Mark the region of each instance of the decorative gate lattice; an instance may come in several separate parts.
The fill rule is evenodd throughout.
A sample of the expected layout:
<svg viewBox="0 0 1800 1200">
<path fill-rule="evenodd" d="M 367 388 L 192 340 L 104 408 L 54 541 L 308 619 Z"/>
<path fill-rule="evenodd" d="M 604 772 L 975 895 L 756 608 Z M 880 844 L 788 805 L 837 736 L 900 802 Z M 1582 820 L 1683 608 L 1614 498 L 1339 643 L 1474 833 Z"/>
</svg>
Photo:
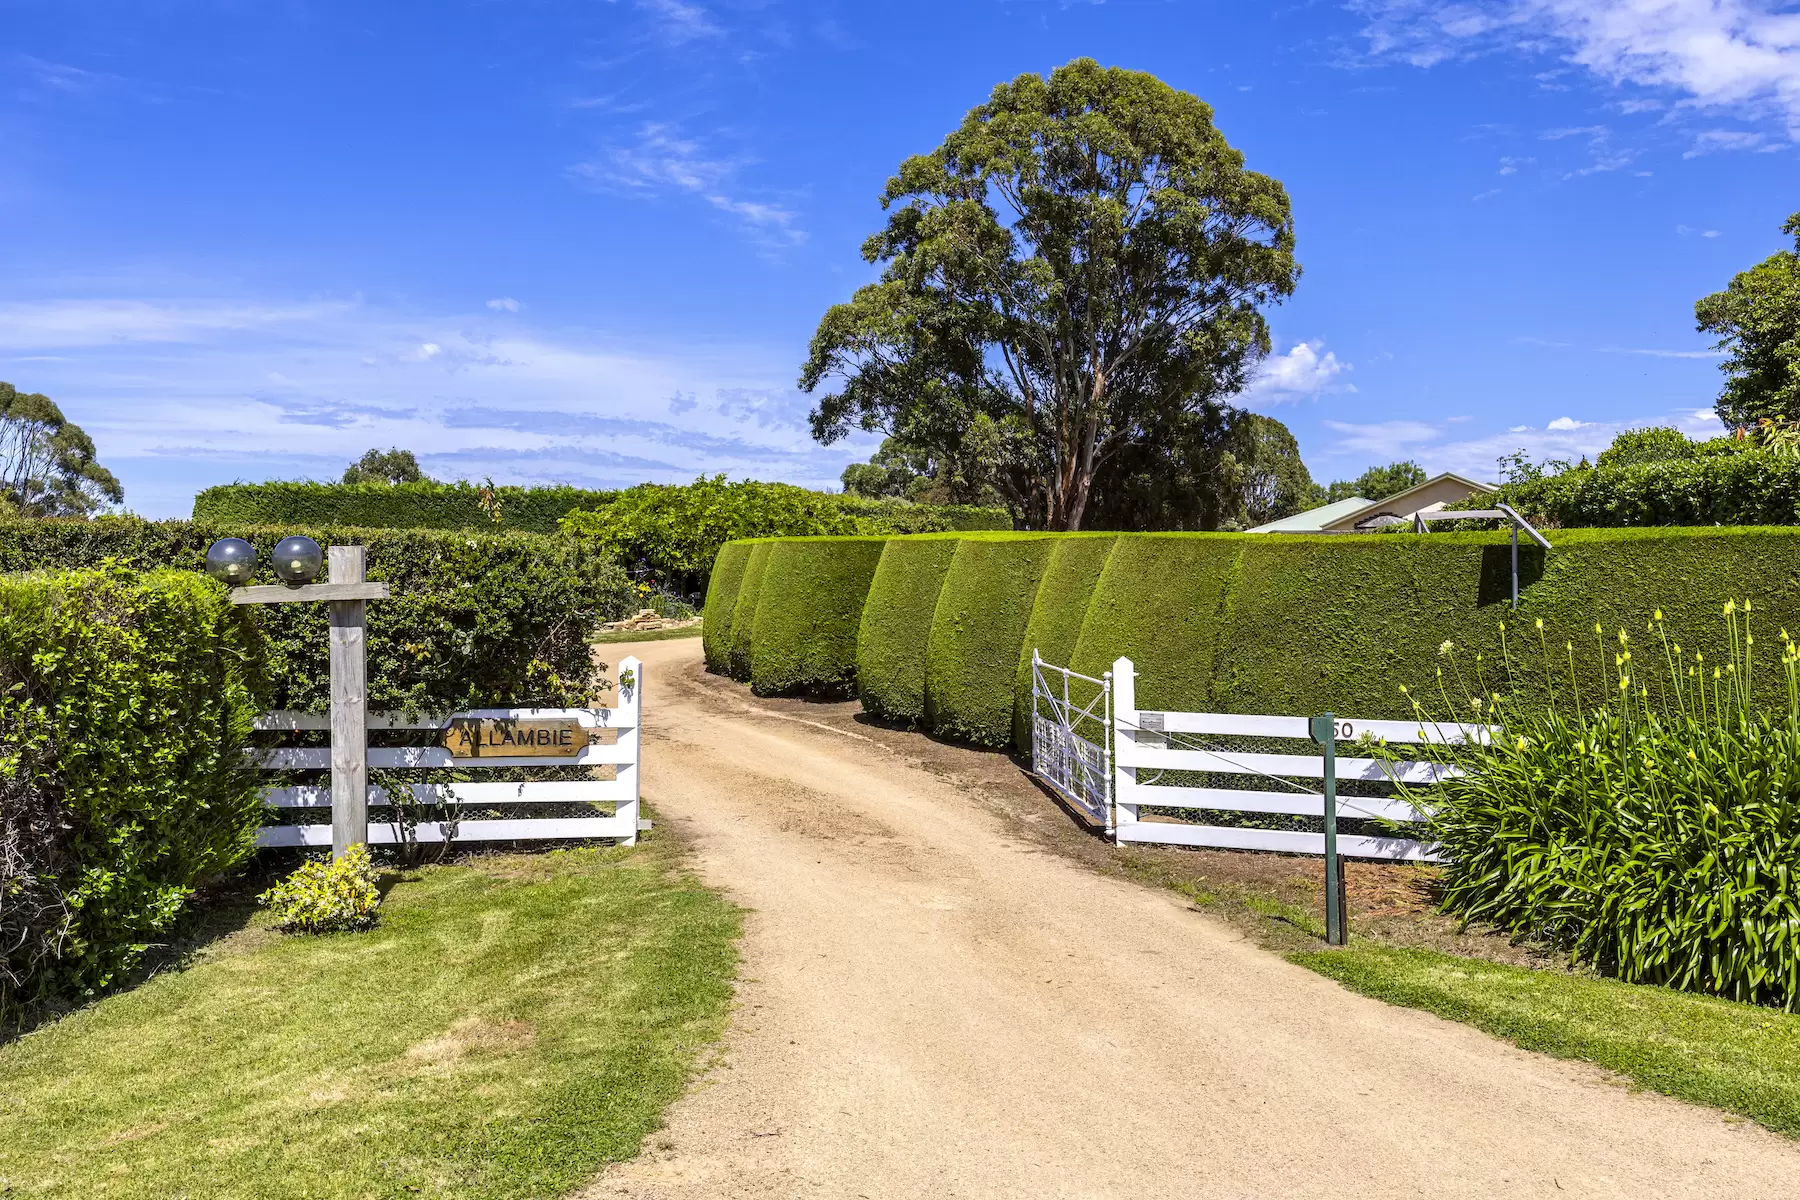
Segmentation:
<svg viewBox="0 0 1800 1200">
<path fill-rule="evenodd" d="M 1045 663 L 1033 649 L 1032 771 L 1062 797 L 1112 833 L 1114 826 L 1112 798 L 1112 771 L 1109 744 L 1112 729 L 1111 674 L 1098 679 Z"/>
</svg>

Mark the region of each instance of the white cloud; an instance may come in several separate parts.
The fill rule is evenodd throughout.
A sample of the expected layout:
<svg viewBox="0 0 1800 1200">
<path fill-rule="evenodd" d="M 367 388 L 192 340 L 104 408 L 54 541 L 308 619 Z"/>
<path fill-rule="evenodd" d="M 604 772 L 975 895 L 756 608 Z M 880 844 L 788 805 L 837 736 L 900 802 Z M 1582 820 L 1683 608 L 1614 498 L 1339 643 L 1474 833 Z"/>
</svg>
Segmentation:
<svg viewBox="0 0 1800 1200">
<path fill-rule="evenodd" d="M 1544 426 L 1516 425 L 1504 431 L 1471 438 L 1450 440 L 1451 422 L 1392 421 L 1364 425 L 1330 421 L 1324 423 L 1341 437 L 1327 452 L 1328 457 L 1353 463 L 1387 462 L 1409 457 L 1418 461 L 1430 472 L 1452 471 L 1477 479 L 1494 480 L 1499 457 L 1521 451 L 1534 461 L 1561 459 L 1574 462 L 1585 456 L 1592 461 L 1622 430 L 1657 425 L 1673 426 L 1692 438 L 1709 438 L 1725 432 L 1711 408 L 1676 412 L 1622 421 L 1584 421 L 1563 415 Z"/>
<path fill-rule="evenodd" d="M 510 297 L 500 297 L 487 300 L 486 306 L 489 310 L 516 313 L 520 311 L 521 305 L 519 301 Z"/>
<path fill-rule="evenodd" d="M 348 461 L 373 445 L 411 448 L 434 476 L 618 486 L 642 481 L 679 482 L 712 472 L 821 486 L 833 483 L 845 462 L 869 454 L 875 440 L 860 435 L 830 449 L 812 442 L 804 421 L 811 399 L 793 391 L 791 351 L 759 345 L 653 344 L 578 330 L 540 331 L 511 316 L 491 312 L 421 315 L 351 301 L 295 305 L 241 301 L 201 303 L 100 299 L 0 304 L 0 377 L 48 394 L 96 440 L 101 460 L 122 477 L 131 508 L 155 516 L 185 515 L 197 488 L 238 478 L 336 477 Z"/>
<path fill-rule="evenodd" d="M 716 209 L 736 217 L 755 242 L 771 250 L 799 245 L 806 240 L 806 233 L 797 227 L 798 215 L 780 204 L 741 198 L 731 186 L 746 160 L 710 153 L 700 140 L 686 135 L 669 123 L 651 122 L 640 127 L 634 143 L 609 147 L 600 157 L 573 165 L 569 175 L 596 189 L 610 193 L 650 197 L 674 191 L 700 196 Z"/>
<path fill-rule="evenodd" d="M 638 0 L 638 8 L 649 13 L 655 22 L 658 33 L 664 41 L 678 44 L 689 41 L 722 37 L 724 32 L 712 19 L 703 7 L 680 0 Z"/>
<path fill-rule="evenodd" d="M 1296 344 L 1286 352 L 1264 360 L 1257 374 L 1244 394 L 1249 402 L 1278 403 L 1331 392 L 1355 392 L 1354 385 L 1338 381 L 1340 376 L 1351 370 L 1351 365 L 1338 360 L 1332 351 L 1321 352 L 1323 342 L 1315 340 Z"/>
<path fill-rule="evenodd" d="M 1800 16 L 1777 0 L 1356 0 L 1349 6 L 1369 18 L 1364 32 L 1374 53 L 1426 67 L 1499 46 L 1531 52 L 1552 50 L 1610 83 L 1671 92 L 1684 106 L 1756 116 L 1773 115 L 1800 131 Z"/>
</svg>

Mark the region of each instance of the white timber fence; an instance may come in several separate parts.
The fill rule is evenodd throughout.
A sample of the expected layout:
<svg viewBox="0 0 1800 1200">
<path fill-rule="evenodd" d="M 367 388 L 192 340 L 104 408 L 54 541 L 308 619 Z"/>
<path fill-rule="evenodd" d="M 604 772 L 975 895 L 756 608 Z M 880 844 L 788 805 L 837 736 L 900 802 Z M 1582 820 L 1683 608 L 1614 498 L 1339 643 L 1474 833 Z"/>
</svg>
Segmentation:
<svg viewBox="0 0 1800 1200">
<path fill-rule="evenodd" d="M 1089 708 L 1059 700 L 1060 669 L 1042 663 L 1034 649 L 1034 773 L 1107 825 L 1117 844 L 1144 843 L 1325 854 L 1324 820 L 1326 760 L 1306 717 L 1139 710 L 1135 697 L 1136 671 L 1131 659 L 1120 657 L 1101 681 L 1110 707 L 1111 810 L 1101 815 L 1093 805 L 1103 794 L 1078 772 L 1074 789 L 1057 777 L 1067 774 L 1069 728 L 1093 715 Z M 1336 819 L 1417 822 L 1426 816 L 1395 793 L 1395 784 L 1425 785 L 1461 772 L 1455 763 L 1424 758 L 1335 757 Z M 1334 742 L 1354 748 L 1367 737 L 1391 744 L 1452 746 L 1489 740 L 1491 726 L 1334 718 Z M 1337 833 L 1335 846 L 1340 855 L 1375 859 L 1441 861 L 1434 847 L 1418 839 L 1374 833 Z M 1064 728 L 1039 718 L 1036 696 L 1040 689 Z M 1083 759 L 1102 751 L 1093 740 L 1083 738 Z"/>
<path fill-rule="evenodd" d="M 373 844 L 609 838 L 630 846 L 647 823 L 639 820 L 643 667 L 634 656 L 619 662 L 616 708 L 496 708 L 441 715 L 369 714 L 369 730 L 436 731 L 440 745 L 369 747 L 366 766 L 375 770 L 415 769 L 476 770 L 558 767 L 587 768 L 588 778 L 406 784 L 409 794 L 400 805 L 384 786 L 367 787 L 368 807 L 384 809 L 388 818 L 370 817 L 366 840 Z M 262 770 L 287 772 L 330 771 L 333 749 L 320 746 L 261 749 L 252 752 Z M 261 847 L 328 847 L 333 845 L 331 824 L 303 823 L 264 826 L 257 836 Z M 331 810 L 333 789 L 327 784 L 265 788 L 265 800 L 278 810 Z M 329 716 L 275 711 L 257 719 L 257 730 L 275 732 L 330 730 Z M 469 818 L 467 812 L 509 812 L 516 806 L 552 806 L 562 815 Z M 612 779 L 592 769 L 612 767 Z"/>
</svg>

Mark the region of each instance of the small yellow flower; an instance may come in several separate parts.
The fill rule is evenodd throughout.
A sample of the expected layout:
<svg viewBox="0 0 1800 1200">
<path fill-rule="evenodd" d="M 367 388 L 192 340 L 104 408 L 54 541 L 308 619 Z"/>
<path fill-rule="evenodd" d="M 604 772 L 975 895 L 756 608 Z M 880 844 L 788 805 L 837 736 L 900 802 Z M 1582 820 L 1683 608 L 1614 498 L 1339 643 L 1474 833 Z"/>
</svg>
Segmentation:
<svg viewBox="0 0 1800 1200">
<path fill-rule="evenodd" d="M 1723 614 L 1728 616 L 1736 611 L 1736 605 L 1735 600 L 1728 600 L 1724 606 L 1723 610 Z"/>
<path fill-rule="evenodd" d="M 1535 626 L 1538 631 L 1542 631 L 1544 627 L 1544 622 L 1542 618 L 1538 617 L 1535 622 Z"/>
<path fill-rule="evenodd" d="M 1444 656 L 1449 654 L 1453 648 L 1453 642 L 1447 638 L 1441 644 L 1438 650 L 1439 656 Z"/>
<path fill-rule="evenodd" d="M 1623 692 L 1629 689 L 1630 681 L 1629 675 L 1620 679 L 1620 687 Z"/>
<path fill-rule="evenodd" d="M 1627 644 L 1629 639 L 1625 631 L 1621 628 L 1618 634 L 1618 640 L 1621 645 Z"/>
<path fill-rule="evenodd" d="M 1659 622 L 1665 619 L 1660 609 L 1660 607 L 1654 611 L 1653 619 Z"/>
<path fill-rule="evenodd" d="M 1517 738 L 1516 749 L 1522 751 L 1528 748 L 1528 739 L 1522 735 Z"/>
<path fill-rule="evenodd" d="M 1686 756 L 1691 761 L 1697 761 L 1696 753 L 1689 749 Z"/>
<path fill-rule="evenodd" d="M 1752 604 L 1750 599 L 1746 598 L 1742 606 L 1742 610 L 1746 613 L 1752 612 Z"/>
<path fill-rule="evenodd" d="M 1601 623 L 1597 621 L 1595 627 L 1596 634 L 1599 635 L 1603 633 L 1603 631 Z"/>
</svg>

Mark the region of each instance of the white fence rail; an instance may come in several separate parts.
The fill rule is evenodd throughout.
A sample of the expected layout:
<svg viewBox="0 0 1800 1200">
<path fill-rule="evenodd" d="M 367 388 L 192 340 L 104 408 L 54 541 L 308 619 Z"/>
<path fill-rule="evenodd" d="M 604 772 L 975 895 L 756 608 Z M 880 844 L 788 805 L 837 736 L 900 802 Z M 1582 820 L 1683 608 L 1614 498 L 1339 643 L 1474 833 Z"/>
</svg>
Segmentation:
<svg viewBox="0 0 1800 1200">
<path fill-rule="evenodd" d="M 1118 843 L 1148 843 L 1324 854 L 1324 833 L 1201 823 L 1177 818 L 1147 819 L 1142 809 L 1185 809 L 1324 818 L 1324 795 L 1315 781 L 1325 778 L 1322 752 L 1272 753 L 1195 746 L 1196 741 L 1237 738 L 1284 739 L 1311 744 L 1308 718 L 1141 710 L 1136 705 L 1134 664 L 1120 657 L 1110 673 L 1115 711 L 1113 723 L 1115 838 Z M 1338 742 L 1354 742 L 1369 733 L 1390 743 L 1452 745 L 1468 741 L 1487 741 L 1490 727 L 1394 721 L 1362 721 L 1339 718 L 1335 730 Z M 1460 771 L 1454 764 L 1424 760 L 1391 762 L 1355 757 L 1335 760 L 1338 782 L 1427 784 Z M 1433 846 L 1411 838 L 1339 833 L 1336 842 L 1339 854 L 1376 859 L 1441 861 Z M 1424 816 L 1400 798 L 1339 794 L 1338 818 L 1380 818 L 1392 821 L 1419 821 Z M 1166 784 L 1157 781 L 1170 771 L 1242 777 L 1262 781 L 1264 789 Z"/>
<path fill-rule="evenodd" d="M 368 843 L 479 841 L 608 838 L 634 845 L 641 826 L 639 818 L 643 666 L 634 656 L 619 662 L 618 707 L 587 709 L 486 709 L 443 715 L 370 714 L 369 728 L 383 730 L 440 730 L 455 720 L 576 721 L 591 740 L 574 755 L 562 757 L 484 756 L 458 759 L 442 746 L 369 748 L 367 765 L 373 769 L 420 768 L 488 769 L 509 767 L 614 766 L 614 778 L 409 784 L 411 802 L 451 810 L 447 819 L 421 820 L 410 832 L 403 827 L 389 790 L 373 784 L 368 788 L 368 805 L 387 809 L 389 820 L 370 817 Z M 481 809 L 531 805 L 612 805 L 612 815 L 466 819 L 454 814 L 461 808 Z M 258 830 L 258 845 L 264 847 L 331 847 L 332 827 L 328 824 L 270 825 Z M 254 752 L 256 765 L 266 770 L 330 770 L 329 747 L 270 749 Z M 332 789 L 328 786 L 274 786 L 264 791 L 265 801 L 280 810 L 330 810 Z M 291 732 L 329 729 L 328 716 L 275 711 L 257 719 L 257 730 Z"/>
</svg>

